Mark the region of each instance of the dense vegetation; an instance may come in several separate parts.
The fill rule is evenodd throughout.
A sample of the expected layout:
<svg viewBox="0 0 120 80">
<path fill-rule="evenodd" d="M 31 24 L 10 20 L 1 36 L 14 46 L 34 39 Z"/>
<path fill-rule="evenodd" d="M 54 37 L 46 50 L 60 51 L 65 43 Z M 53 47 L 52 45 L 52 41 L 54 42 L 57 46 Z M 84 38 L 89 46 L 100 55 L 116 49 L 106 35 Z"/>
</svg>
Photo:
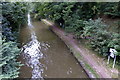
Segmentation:
<svg viewBox="0 0 120 80">
<path fill-rule="evenodd" d="M 1 54 L 0 61 L 0 69 L 2 69 L 2 73 L 0 75 L 0 79 L 3 78 L 14 78 L 18 77 L 19 72 L 17 71 L 19 70 L 21 65 L 20 62 L 17 62 L 17 58 L 20 53 L 20 49 L 18 47 L 17 40 L 17 36 L 19 32 L 20 28 L 21 25 L 25 24 L 26 20 L 27 6 L 26 8 L 27 4 L 25 3 L 18 3 L 20 2 L 12 3 L 4 2 L 0 4 L 1 6 L 2 4 L 2 15 L 0 17 L 2 24 L 1 23 L 2 28 L 2 32 L 1 36 L 2 38 L 0 39 L 0 43 L 2 43 L 2 45 L 0 45 L 0 56 Z"/>
<path fill-rule="evenodd" d="M 120 35 L 120 31 L 117 33 L 113 32 L 109 32 L 107 29 L 108 26 L 109 28 L 109 25 L 106 25 L 99 17 L 102 15 L 106 15 L 110 18 L 120 18 L 120 2 L 112 3 L 103 3 L 91 2 L 93 3 L 87 2 L 88 3 L 84 2 L 64 3 L 63 2 L 59 3 L 53 2 L 55 3 L 37 3 L 36 9 L 35 11 L 40 18 L 47 18 L 51 20 L 52 20 L 57 23 L 68 32 L 72 32 L 78 39 L 84 38 L 88 40 L 89 44 L 93 50 L 97 51 L 98 53 L 102 55 L 107 56 L 108 52 L 108 48 L 111 47 L 115 48 L 118 52 L 117 56 L 118 55 L 120 55 Z"/>
<path fill-rule="evenodd" d="M 2 2 L 4 3 L 0 3 L 0 6 L 2 6 L 2 14 L 0 17 L 0 45 L 0 55 L 3 55 L 1 56 L 0 57 L 0 68 L 2 71 L 2 73 L 0 73 L 0 79 L 3 78 L 14 78 L 18 77 L 19 72 L 17 71 L 20 69 L 21 63 L 19 62 L 17 62 L 17 58 L 19 54 L 20 56 L 20 50 L 18 47 L 17 38 L 20 31 L 20 27 L 25 24 L 26 24 L 27 14 L 29 9 L 33 7 L 35 13 L 38 13 L 34 16 L 42 18 L 46 18 L 52 20 L 57 23 L 64 29 L 68 32 L 72 32 L 75 36 L 78 39 L 85 38 L 88 42 L 91 48 L 96 51 L 100 54 L 106 56 L 108 51 L 109 46 L 110 47 L 114 47 L 118 52 L 118 55 L 120 55 L 120 32 L 109 32 L 107 29 L 109 26 L 104 23 L 103 23 L 102 19 L 98 18 L 98 17 L 102 15 L 106 15 L 110 17 L 111 18 L 120 18 L 120 2 L 118 3 L 99 3 L 93 2 L 95 3 L 83 2 L 71 2 L 73 3 L 62 2 L 56 3 L 58 2 L 50 3 L 33 3 L 31 6 L 29 3 L 21 2 L 10 2 L 12 3 L 6 2 Z M 118 24 L 118 29 L 120 29 L 120 20 Z M 29 7 L 27 6 L 30 5 Z"/>
</svg>

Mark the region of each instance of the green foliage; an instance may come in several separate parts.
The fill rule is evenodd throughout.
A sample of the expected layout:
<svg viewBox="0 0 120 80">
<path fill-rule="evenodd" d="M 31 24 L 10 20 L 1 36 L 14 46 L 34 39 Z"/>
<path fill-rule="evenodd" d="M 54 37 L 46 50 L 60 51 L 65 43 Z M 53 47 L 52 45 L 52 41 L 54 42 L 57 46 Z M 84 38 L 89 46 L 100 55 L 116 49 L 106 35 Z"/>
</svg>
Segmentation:
<svg viewBox="0 0 120 80">
<path fill-rule="evenodd" d="M 0 52 L 1 50 L 0 56 L 1 54 L 0 61 L 0 67 L 2 70 L 2 74 L 0 74 L 0 79 L 3 78 L 14 78 L 18 77 L 19 71 L 18 73 L 19 67 L 20 66 L 21 66 L 20 62 L 17 62 L 16 59 L 20 52 L 20 48 L 19 50 L 15 42 L 10 42 L 12 41 L 6 42 L 5 42 L 2 40 L 0 40 L 0 43 L 2 43 L 2 45 L 0 45 Z"/>
<path fill-rule="evenodd" d="M 47 17 L 48 14 L 51 14 L 49 13 L 50 9 L 49 6 L 51 5 L 47 5 L 51 3 L 35 3 L 35 10 L 34 11 L 38 13 L 36 15 L 37 17 L 40 16 L 38 17 L 43 18 Z M 52 11 L 51 10 L 51 12 L 52 12 Z M 46 13 L 47 13 L 47 14 L 46 15 Z"/>
<path fill-rule="evenodd" d="M 85 25 L 82 36 L 87 38 L 90 42 L 91 47 L 96 51 L 100 53 L 99 54 L 106 56 L 108 53 L 107 54 L 108 51 L 109 46 L 110 47 L 114 47 L 119 53 L 120 51 L 120 42 L 119 44 L 120 40 L 120 35 L 117 33 L 110 32 L 106 31 L 107 25 L 104 24 L 101 20 L 102 19 L 98 19 L 94 21 L 94 20 L 85 21 L 84 23 Z M 119 56 L 120 54 L 120 53 L 118 54 Z"/>
<path fill-rule="evenodd" d="M 96 32 L 104 30 L 107 26 L 106 25 L 102 23 L 101 19 L 100 18 L 94 21 L 90 19 L 89 21 L 84 21 L 83 25 L 84 24 L 85 24 L 84 31 L 85 32 L 81 35 L 85 36 L 84 35 L 87 37 L 91 37 L 91 36 L 96 34 Z M 93 34 L 90 34 L 91 33 Z"/>
<path fill-rule="evenodd" d="M 15 40 L 14 34 L 12 32 L 11 27 L 9 27 L 10 25 L 9 21 L 6 21 L 8 20 L 4 17 L 1 17 L 2 21 L 2 26 L 1 24 L 2 28 L 2 35 L 5 35 L 2 37 L 5 37 L 7 42 L 8 41 L 10 40 L 11 41 Z"/>
<path fill-rule="evenodd" d="M 18 31 L 19 27 L 20 25 L 21 27 L 21 25 L 26 23 L 26 17 L 27 19 L 26 15 L 27 11 L 27 9 L 26 5 L 27 7 L 26 3 L 14 2 L 16 3 L 9 3 L 5 2 L 7 3 L 3 2 L 2 5 L 2 16 L 6 18 L 6 19 L 9 23 L 11 26 L 10 26 L 13 30 L 17 29 Z"/>
<path fill-rule="evenodd" d="M 120 55 L 120 34 L 112 32 L 108 32 L 107 29 L 107 25 L 104 24 L 101 19 L 93 20 L 91 20 L 95 17 L 99 17 L 99 15 L 105 15 L 103 14 L 113 17 L 120 17 L 120 2 L 118 3 L 110 3 L 92 2 L 74 2 L 70 3 L 66 2 L 56 2 L 52 3 L 41 3 L 37 6 L 35 11 L 38 16 L 41 16 L 41 18 L 45 18 L 50 19 L 57 23 L 68 32 L 70 32 L 74 33 L 77 38 L 83 38 L 83 37 L 89 41 L 92 48 L 100 54 L 106 56 L 108 51 L 109 46 L 110 47 L 114 47 L 118 52 L 118 55 Z M 118 25 L 118 30 L 119 28 L 119 23 Z"/>
<path fill-rule="evenodd" d="M 103 13 L 109 16 L 114 17 L 120 17 L 120 2 L 115 2 L 111 3 L 103 3 L 99 4 L 101 5 L 101 13 Z"/>
<path fill-rule="evenodd" d="M 21 3 L 17 2 L 13 3 L 4 2 L 0 4 L 2 4 L 2 18 L 1 16 L 2 20 L 2 28 L 3 32 L 2 33 L 6 38 L 7 41 L 12 40 L 12 41 L 16 40 L 16 39 L 13 34 L 16 33 L 14 34 L 18 34 L 18 33 L 20 30 L 20 26 L 21 26 L 26 23 L 26 19 L 28 19 L 26 17 L 27 9 L 26 5 L 27 6 L 25 3 Z"/>
<path fill-rule="evenodd" d="M 17 62 L 17 58 L 20 53 L 20 49 L 17 46 L 17 42 L 16 44 L 17 39 L 14 34 L 18 33 L 20 29 L 20 25 L 21 26 L 26 23 L 26 18 L 27 20 L 26 16 L 27 10 L 27 5 L 25 3 L 15 2 L 7 3 L 9 2 L 4 2 L 0 3 L 2 4 L 2 16 L 0 16 L 0 19 L 2 22 L 0 26 L 1 28 L 2 26 L 2 30 L 1 33 L 2 31 L 0 38 L 0 44 L 1 42 L 0 49 L 0 68 L 2 71 L 2 73 L 0 75 L 0 79 L 5 78 L 14 78 L 18 77 L 19 72 L 17 71 L 20 69 L 21 63 L 19 62 Z"/>
<path fill-rule="evenodd" d="M 68 27 L 66 28 L 70 30 L 71 28 L 72 30 L 71 23 L 79 23 L 79 21 L 77 21 L 82 19 L 85 20 L 91 18 L 97 14 L 98 12 L 98 8 L 100 7 L 97 7 L 98 3 L 86 3 L 82 2 L 80 3 L 74 2 L 70 3 L 64 2 L 66 3 L 58 2 L 60 3 L 55 2 L 53 3 L 40 3 L 38 4 L 40 5 L 36 6 L 36 10 L 34 10 L 38 13 L 36 14 L 41 16 L 41 18 L 47 18 L 51 19 L 59 24 L 62 24 L 61 27 Z M 73 24 L 72 26 L 74 26 Z"/>
<path fill-rule="evenodd" d="M 120 2 L 109 3 L 93 2 L 70 2 L 72 3 L 68 2 L 55 2 L 51 3 L 36 3 L 36 6 L 37 4 L 35 11 L 38 13 L 36 14 L 42 18 L 47 18 L 51 19 L 56 22 L 58 23 L 62 23 L 62 25 L 66 25 L 68 28 L 69 24 L 69 23 L 73 23 L 70 21 L 73 21 L 73 17 L 72 16 L 74 15 L 79 17 L 81 21 L 82 20 L 87 20 L 94 17 L 99 15 L 102 14 L 110 15 L 114 17 L 116 16 L 120 16 Z"/>
</svg>

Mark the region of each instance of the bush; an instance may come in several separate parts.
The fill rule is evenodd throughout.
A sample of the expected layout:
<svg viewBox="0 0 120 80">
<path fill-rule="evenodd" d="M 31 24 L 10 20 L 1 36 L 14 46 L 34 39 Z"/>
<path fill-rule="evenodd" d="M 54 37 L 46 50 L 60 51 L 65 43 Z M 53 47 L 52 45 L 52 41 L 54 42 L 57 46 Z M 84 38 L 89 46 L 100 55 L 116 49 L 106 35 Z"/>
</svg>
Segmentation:
<svg viewBox="0 0 120 80">
<path fill-rule="evenodd" d="M 108 48 L 110 47 L 114 47 L 119 53 L 120 51 L 120 42 L 119 44 L 120 40 L 120 35 L 117 33 L 110 32 L 106 31 L 107 25 L 104 24 L 101 20 L 102 19 L 98 19 L 94 21 L 94 20 L 85 21 L 84 24 L 85 25 L 82 36 L 84 37 L 88 37 L 87 38 L 90 42 L 91 47 L 100 54 L 105 56 L 109 53 L 106 52 L 108 52 Z M 120 54 L 120 53 L 118 54 L 119 56 Z"/>
<path fill-rule="evenodd" d="M 1 3 L 2 5 L 2 14 L 3 18 L 2 21 L 2 25 L 3 27 L 6 26 L 9 28 L 11 28 L 12 31 L 16 31 L 19 32 L 20 28 L 22 25 L 23 23 L 24 25 L 27 21 L 26 22 L 27 18 L 26 15 L 28 11 L 27 12 L 27 8 L 26 5 L 27 7 L 26 3 L 22 2 L 24 3 L 17 2 L 13 3 L 7 2 L 3 2 Z"/>
<path fill-rule="evenodd" d="M 12 32 L 11 27 L 9 27 L 10 25 L 9 21 L 6 21 L 8 20 L 4 17 L 2 17 L 2 26 L 1 24 L 2 28 L 2 34 L 6 39 L 6 41 L 14 41 L 15 39 L 15 38 Z"/>
<path fill-rule="evenodd" d="M 3 30 L 0 33 L 0 56 L 1 54 L 0 59 L 0 69 L 2 69 L 2 71 L 0 75 L 0 79 L 5 78 L 14 78 L 18 77 L 19 72 L 17 71 L 19 70 L 21 65 L 20 62 L 17 62 L 17 58 L 19 54 L 20 56 L 20 50 L 17 46 L 17 39 L 15 35 L 14 36 L 14 32 L 15 34 L 19 32 L 20 28 L 21 25 L 24 24 L 25 20 L 26 22 L 26 16 L 27 10 L 26 5 L 25 3 L 21 3 L 17 2 L 14 3 L 10 2 L 12 3 L 7 2 L 4 2 L 0 3 L 1 6 L 2 4 L 2 16 L 0 16 L 0 20 L 2 21 L 2 25 L 1 23 L 0 28 L 2 27 L 2 29 L 0 29 L 1 30 Z"/>
<path fill-rule="evenodd" d="M 15 61 L 18 59 L 16 59 L 20 52 L 20 48 L 19 50 L 15 42 L 9 41 L 10 42 L 6 42 L 2 40 L 0 40 L 0 43 L 2 43 L 2 45 L 0 45 L 0 53 L 1 51 L 0 56 L 1 54 L 0 61 L 0 67 L 2 70 L 2 74 L 0 74 L 0 78 L 2 79 L 3 78 L 14 78 L 18 77 L 19 72 L 17 71 L 21 68 L 18 68 L 21 66 L 20 62 Z"/>
<path fill-rule="evenodd" d="M 120 2 L 114 2 L 112 3 L 102 3 L 101 6 L 101 13 L 103 13 L 113 18 L 116 17 L 120 17 Z"/>
</svg>

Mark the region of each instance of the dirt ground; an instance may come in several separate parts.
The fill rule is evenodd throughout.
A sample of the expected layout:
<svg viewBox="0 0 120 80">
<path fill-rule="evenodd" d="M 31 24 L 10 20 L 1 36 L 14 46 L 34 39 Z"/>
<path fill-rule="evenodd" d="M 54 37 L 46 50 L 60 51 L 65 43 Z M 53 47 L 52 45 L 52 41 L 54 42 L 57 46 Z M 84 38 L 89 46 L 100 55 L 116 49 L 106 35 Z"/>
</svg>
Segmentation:
<svg viewBox="0 0 120 80">
<path fill-rule="evenodd" d="M 90 66 L 96 71 L 100 78 L 118 78 L 118 70 L 116 68 L 112 68 L 108 66 L 106 61 L 108 61 L 103 58 L 96 55 L 95 52 L 94 52 L 91 50 L 85 47 L 82 42 L 78 42 L 78 40 L 73 38 L 74 35 L 70 34 L 67 34 L 66 36 L 66 32 L 63 30 L 55 26 L 51 26 L 51 28 L 55 34 L 59 36 L 65 43 L 67 46 L 68 44 L 71 45 L 72 48 L 74 48 L 74 50 L 79 51 L 79 53 Z M 44 21 L 49 25 L 53 25 L 51 23 L 46 20 Z"/>
</svg>

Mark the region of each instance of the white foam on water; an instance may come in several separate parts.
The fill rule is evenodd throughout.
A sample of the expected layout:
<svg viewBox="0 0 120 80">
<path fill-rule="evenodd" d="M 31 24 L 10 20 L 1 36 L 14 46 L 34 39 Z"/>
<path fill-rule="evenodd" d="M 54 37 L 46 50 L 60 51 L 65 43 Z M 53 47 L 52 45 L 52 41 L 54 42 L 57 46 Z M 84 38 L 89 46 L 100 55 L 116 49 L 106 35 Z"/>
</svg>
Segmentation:
<svg viewBox="0 0 120 80">
<path fill-rule="evenodd" d="M 41 44 L 43 46 L 44 45 L 45 47 L 45 44 L 41 43 L 38 41 L 35 33 L 35 32 L 31 29 L 35 27 L 31 24 L 30 15 L 29 13 L 28 15 L 28 26 L 31 30 L 31 41 L 27 43 L 27 44 L 23 46 L 23 55 L 26 61 L 26 64 L 27 66 L 32 68 L 32 78 L 39 78 L 43 79 L 42 75 L 41 75 L 43 72 L 44 71 L 43 66 L 40 62 L 40 59 L 43 58 L 43 53 L 39 50 L 41 50 Z"/>
</svg>

